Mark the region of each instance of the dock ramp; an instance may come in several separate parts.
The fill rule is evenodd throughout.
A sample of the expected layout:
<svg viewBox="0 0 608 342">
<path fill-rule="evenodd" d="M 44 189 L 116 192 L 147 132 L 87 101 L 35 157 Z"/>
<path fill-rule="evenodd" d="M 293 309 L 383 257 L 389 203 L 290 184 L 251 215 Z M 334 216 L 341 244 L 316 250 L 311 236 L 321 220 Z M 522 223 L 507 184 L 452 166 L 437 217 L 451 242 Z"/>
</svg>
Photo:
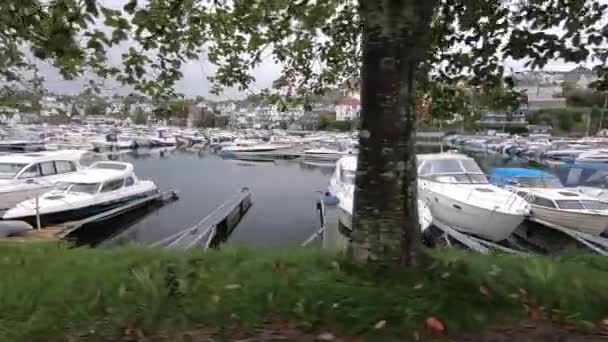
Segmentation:
<svg viewBox="0 0 608 342">
<path fill-rule="evenodd" d="M 252 195 L 248 188 L 243 188 L 240 192 L 226 201 L 195 225 L 172 235 L 151 245 L 154 247 L 161 247 L 170 249 L 175 248 L 201 248 L 206 249 L 210 247 L 215 247 L 229 236 L 236 227 L 252 205 Z"/>
</svg>

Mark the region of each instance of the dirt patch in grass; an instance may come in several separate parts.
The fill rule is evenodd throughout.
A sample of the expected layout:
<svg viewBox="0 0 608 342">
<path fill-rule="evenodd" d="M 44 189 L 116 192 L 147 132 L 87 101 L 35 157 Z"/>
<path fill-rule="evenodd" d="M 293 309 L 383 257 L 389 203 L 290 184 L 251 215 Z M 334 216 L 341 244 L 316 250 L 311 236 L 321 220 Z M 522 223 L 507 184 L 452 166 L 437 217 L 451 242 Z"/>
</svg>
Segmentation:
<svg viewBox="0 0 608 342">
<path fill-rule="evenodd" d="M 521 323 L 495 327 L 480 333 L 470 333 L 443 339 L 447 341 L 460 342 L 506 342 L 510 341 L 525 342 L 583 342 L 608 341 L 608 335 L 594 332 L 582 332 L 562 327 L 558 325 L 547 322 L 531 322 L 527 321 Z"/>
<path fill-rule="evenodd" d="M 137 341 L 156 342 L 218 342 L 222 341 L 241 342 L 260 342 L 283 341 L 305 342 L 320 341 L 351 342 L 374 341 L 421 341 L 444 342 L 575 342 L 608 342 L 608 335 L 597 332 L 583 332 L 572 329 L 548 322 L 536 322 L 526 321 L 518 323 L 494 327 L 478 333 L 472 333 L 450 336 L 452 335 L 413 334 L 409 336 L 392 336 L 388 335 L 371 337 L 348 336 L 328 331 L 309 331 L 290 323 L 270 323 L 247 329 L 237 325 L 230 326 L 220 330 L 210 329 L 196 329 L 178 334 L 147 336 L 138 331 L 126 331 L 125 336 L 115 337 L 103 337 L 91 336 L 67 339 L 71 342 L 133 342 Z"/>
</svg>

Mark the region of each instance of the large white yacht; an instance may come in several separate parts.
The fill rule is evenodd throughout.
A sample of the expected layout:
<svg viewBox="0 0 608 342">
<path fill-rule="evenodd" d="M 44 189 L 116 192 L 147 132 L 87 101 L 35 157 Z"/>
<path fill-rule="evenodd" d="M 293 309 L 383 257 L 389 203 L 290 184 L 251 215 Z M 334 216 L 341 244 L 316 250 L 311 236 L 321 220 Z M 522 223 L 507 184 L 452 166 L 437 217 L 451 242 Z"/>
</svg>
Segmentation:
<svg viewBox="0 0 608 342">
<path fill-rule="evenodd" d="M 340 222 L 349 229 L 352 229 L 352 215 L 353 215 L 355 179 L 357 166 L 357 156 L 344 156 L 338 160 L 334 173 L 330 181 L 328 189 L 330 193 L 339 199 L 340 217 Z M 418 200 L 418 206 L 419 222 L 422 232 L 431 225 L 433 219 L 430 212 L 424 202 Z"/>
<path fill-rule="evenodd" d="M 46 225 L 82 219 L 117 207 L 131 201 L 157 193 L 158 189 L 154 182 L 147 180 L 140 180 L 134 175 L 132 163 L 102 161 L 95 163 L 88 168 L 65 177 L 54 188 L 40 196 L 38 202 L 38 210 L 42 225 Z M 30 199 L 20 203 L 5 213 L 2 219 L 22 220 L 34 225 L 36 224 L 36 199 Z"/>
<path fill-rule="evenodd" d="M 64 151 L 40 152 L 19 154 L 15 154 L 0 156 L 0 212 L 8 209 L 27 198 L 41 193 L 53 186 L 65 176 L 76 172 L 81 168 L 80 161 L 90 154 L 86 151 L 72 150 L 62 150 Z"/>
<path fill-rule="evenodd" d="M 454 153 L 441 153 L 437 154 L 425 154 L 417 156 L 419 198 L 425 202 L 431 211 L 434 221 L 438 221 L 462 232 L 474 235 L 493 241 L 504 240 L 511 234 L 530 212 L 530 205 L 522 198 L 508 191 L 490 184 L 483 172 L 473 159 L 465 155 Z"/>
</svg>

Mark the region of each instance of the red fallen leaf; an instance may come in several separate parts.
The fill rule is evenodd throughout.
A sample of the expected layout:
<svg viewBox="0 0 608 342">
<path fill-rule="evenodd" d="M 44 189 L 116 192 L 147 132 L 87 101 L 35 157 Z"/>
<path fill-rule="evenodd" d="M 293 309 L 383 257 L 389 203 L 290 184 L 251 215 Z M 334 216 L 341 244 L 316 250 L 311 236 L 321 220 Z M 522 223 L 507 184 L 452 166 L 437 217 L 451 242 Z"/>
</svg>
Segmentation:
<svg viewBox="0 0 608 342">
<path fill-rule="evenodd" d="M 534 307 L 529 307 L 528 310 L 528 315 L 529 319 L 534 321 L 539 320 L 541 319 L 543 315 L 542 311 L 538 308 Z"/>
<path fill-rule="evenodd" d="M 489 290 L 484 286 L 480 286 L 479 291 L 482 295 L 486 297 L 490 297 L 490 295 L 491 295 Z"/>
<path fill-rule="evenodd" d="M 427 328 L 433 331 L 437 332 L 441 332 L 445 331 L 445 327 L 443 323 L 438 319 L 434 317 L 431 316 L 426 319 L 426 324 Z"/>
</svg>

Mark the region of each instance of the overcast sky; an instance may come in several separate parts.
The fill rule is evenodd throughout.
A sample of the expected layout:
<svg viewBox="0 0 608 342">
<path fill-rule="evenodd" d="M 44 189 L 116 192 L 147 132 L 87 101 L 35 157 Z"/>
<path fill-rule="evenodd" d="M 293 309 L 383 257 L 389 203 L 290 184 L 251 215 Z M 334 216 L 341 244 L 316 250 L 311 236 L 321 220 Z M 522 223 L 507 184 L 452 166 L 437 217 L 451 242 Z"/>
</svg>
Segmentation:
<svg viewBox="0 0 608 342">
<path fill-rule="evenodd" d="M 238 97 L 243 97 L 251 93 L 257 93 L 262 89 L 270 87 L 275 79 L 279 76 L 280 66 L 275 64 L 269 57 L 254 71 L 255 83 L 247 92 L 239 92 L 234 89 L 227 90 L 219 98 L 210 95 L 211 84 L 206 77 L 213 75 L 213 67 L 201 57 L 201 60 L 190 62 L 182 66 L 183 78 L 176 85 L 177 91 L 188 96 L 202 95 L 208 98 L 223 99 Z M 50 64 L 43 63 L 39 65 L 42 75 L 46 78 L 46 86 L 48 90 L 55 93 L 72 94 L 78 94 L 87 80 L 86 78 L 74 81 L 63 80 L 60 74 Z M 109 95 L 117 93 L 126 95 L 131 92 L 131 88 L 121 86 L 114 82 L 107 82 L 104 94 Z M 124 44 L 113 48 L 109 52 L 109 59 L 114 63 L 120 61 L 122 52 L 127 48 L 129 44 Z M 545 69 L 550 70 L 569 70 L 578 65 L 556 61 L 549 64 Z M 119 9 L 125 4 L 127 0 L 101 0 L 102 5 Z M 522 70 L 524 66 L 523 61 L 505 61 L 505 66 L 516 71 Z"/>
</svg>

